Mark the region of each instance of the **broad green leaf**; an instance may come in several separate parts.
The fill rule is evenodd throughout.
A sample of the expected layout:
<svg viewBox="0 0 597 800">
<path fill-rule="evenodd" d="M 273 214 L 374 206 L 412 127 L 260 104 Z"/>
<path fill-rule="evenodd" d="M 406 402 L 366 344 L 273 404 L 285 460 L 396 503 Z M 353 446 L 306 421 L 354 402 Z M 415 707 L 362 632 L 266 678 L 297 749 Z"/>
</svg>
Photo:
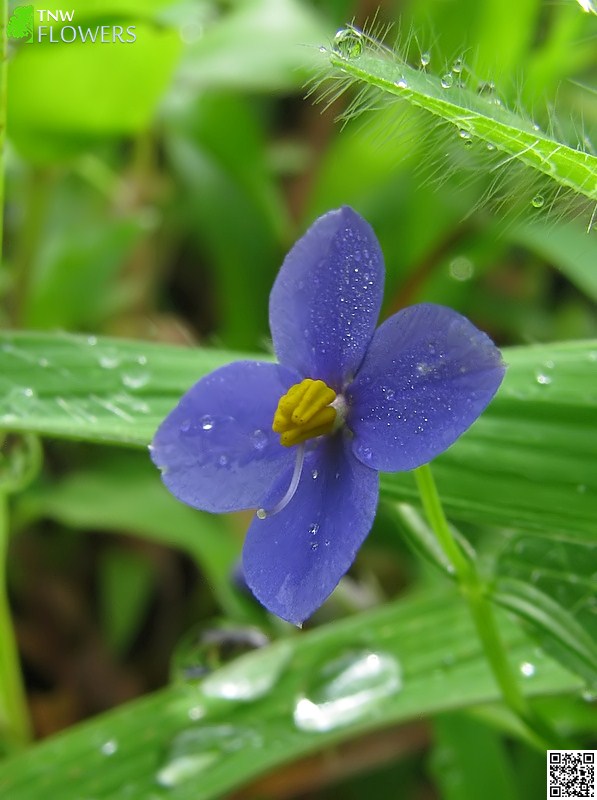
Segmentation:
<svg viewBox="0 0 597 800">
<path fill-rule="evenodd" d="M 597 371 L 597 342 L 572 342 L 558 344 L 504 349 L 504 358 L 509 366 L 504 384 L 486 412 L 460 440 L 434 462 L 434 472 L 447 513 L 454 519 L 499 525 L 561 538 L 592 540 L 597 509 L 597 476 L 594 469 L 594 454 L 597 448 L 595 375 Z M 25 333 L 0 334 L 0 425 L 6 429 L 93 441 L 146 447 L 162 419 L 175 405 L 183 392 L 203 375 L 228 362 L 248 357 L 239 353 L 87 337 Z M 408 472 L 382 475 L 382 490 L 387 498 L 416 504 L 418 496 L 413 478 Z"/>
<path fill-rule="evenodd" d="M 597 189 L 594 178 L 597 167 L 597 157 L 556 140 L 523 117 L 507 110 L 492 94 L 488 96 L 462 83 L 467 78 L 465 65 L 461 63 L 441 77 L 413 67 L 382 44 L 352 25 L 337 34 L 329 55 L 330 66 L 338 72 L 333 75 L 342 87 L 354 82 L 358 89 L 371 90 L 384 96 L 397 97 L 453 126 L 462 142 L 481 142 L 487 157 L 486 145 L 499 154 L 498 161 L 489 168 L 494 172 L 514 161 L 523 165 L 538 177 L 542 177 L 557 188 L 567 189 L 590 202 L 590 208 L 597 200 Z M 367 107 L 366 94 L 357 98 L 347 115 L 358 113 Z M 539 209 L 546 204 L 546 197 L 539 193 L 532 204 Z"/>
<path fill-rule="evenodd" d="M 498 700 L 498 692 L 482 654 L 466 609 L 454 592 L 433 597 L 408 599 L 257 650 L 211 674 L 204 684 L 177 684 L 154 695 L 129 704 L 41 744 L 24 754 L 4 763 L 0 779 L 0 792 L 14 800 L 36 800 L 42 797 L 59 797 L 63 800 L 144 798 L 201 799 L 225 797 L 227 791 L 274 767 L 371 730 L 431 714 Z M 532 677 L 521 677 L 523 691 L 529 696 L 578 691 L 581 682 L 537 650 L 513 624 L 501 618 L 501 627 L 514 668 L 532 661 L 536 669 Z"/>
<path fill-rule="evenodd" d="M 159 100 L 166 88 L 180 53 L 181 41 L 175 32 L 140 22 L 136 27 L 136 41 L 130 43 L 74 42 L 70 44 L 40 43 L 21 47 L 9 65 L 8 118 L 8 133 L 17 148 L 26 156 L 38 161 L 58 154 L 52 146 L 63 147 L 62 141 L 83 147 L 99 137 L 137 133 L 148 124 Z"/>
<path fill-rule="evenodd" d="M 494 596 L 496 602 L 516 613 L 529 624 L 530 629 L 544 648 L 567 667 L 583 677 L 591 686 L 597 686 L 597 619 L 595 613 L 595 598 L 597 594 L 596 543 L 582 543 L 553 540 L 548 548 L 541 537 L 524 535 L 512 538 L 500 554 L 496 566 L 497 579 Z"/>
</svg>

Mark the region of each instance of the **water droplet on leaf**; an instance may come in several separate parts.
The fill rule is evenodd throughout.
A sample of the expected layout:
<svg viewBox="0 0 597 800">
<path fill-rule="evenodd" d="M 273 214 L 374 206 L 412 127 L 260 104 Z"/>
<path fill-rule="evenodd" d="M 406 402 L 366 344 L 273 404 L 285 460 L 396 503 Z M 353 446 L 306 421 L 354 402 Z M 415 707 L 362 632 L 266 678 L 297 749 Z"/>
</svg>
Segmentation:
<svg viewBox="0 0 597 800">
<path fill-rule="evenodd" d="M 161 767 L 156 776 L 157 783 L 166 788 L 174 788 L 194 779 L 215 762 L 220 762 L 234 752 L 258 747 L 261 743 L 261 739 L 256 732 L 251 729 L 229 725 L 190 728 L 181 732 L 173 739 L 166 763 Z"/>
<path fill-rule="evenodd" d="M 443 89 L 447 89 L 453 86 L 454 79 L 452 73 L 445 73 L 441 78 L 440 83 Z"/>
<path fill-rule="evenodd" d="M 292 653 L 292 648 L 289 642 L 281 641 L 265 649 L 258 652 L 249 653 L 222 667 L 207 677 L 200 686 L 201 692 L 206 698 L 232 701 L 249 702 L 264 696 L 271 690 L 278 680 Z"/>
<path fill-rule="evenodd" d="M 542 208 L 544 204 L 544 197 L 540 194 L 538 194 L 533 197 L 531 201 L 531 205 L 535 208 L 538 209 Z"/>
<path fill-rule="evenodd" d="M 233 661 L 237 658 L 269 643 L 268 637 L 256 627 L 241 627 L 229 625 L 215 624 L 208 626 L 196 626 L 186 633 L 176 647 L 172 662 L 171 672 L 174 680 L 194 681 L 205 677 L 217 669 Z"/>
<path fill-rule="evenodd" d="M 420 61 L 421 65 L 423 68 L 427 67 L 430 63 L 431 57 L 429 52 L 423 52 L 420 57 Z"/>
<path fill-rule="evenodd" d="M 532 663 L 528 662 L 523 662 L 520 666 L 520 670 L 521 674 L 525 677 L 531 677 L 535 674 L 536 668 Z"/>
<path fill-rule="evenodd" d="M 299 729 L 309 732 L 325 732 L 347 725 L 366 716 L 383 706 L 384 700 L 400 691 L 402 687 L 401 667 L 395 658 L 383 652 L 366 651 L 350 651 L 329 661 L 316 671 L 305 694 L 298 699 L 294 711 L 294 722 Z"/>
</svg>

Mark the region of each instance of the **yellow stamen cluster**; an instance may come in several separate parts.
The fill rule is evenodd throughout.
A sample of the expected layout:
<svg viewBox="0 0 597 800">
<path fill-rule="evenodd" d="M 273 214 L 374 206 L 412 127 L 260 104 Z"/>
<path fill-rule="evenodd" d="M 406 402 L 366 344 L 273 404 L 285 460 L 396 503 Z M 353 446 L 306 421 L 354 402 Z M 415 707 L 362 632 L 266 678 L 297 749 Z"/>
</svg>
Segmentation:
<svg viewBox="0 0 597 800">
<path fill-rule="evenodd" d="M 280 398 L 272 426 L 273 431 L 280 434 L 280 441 L 282 445 L 290 447 L 315 437 L 331 433 L 336 419 L 336 410 L 329 405 L 336 399 L 336 393 L 321 380 L 305 379 L 299 383 L 292 386 L 287 393 Z"/>
</svg>

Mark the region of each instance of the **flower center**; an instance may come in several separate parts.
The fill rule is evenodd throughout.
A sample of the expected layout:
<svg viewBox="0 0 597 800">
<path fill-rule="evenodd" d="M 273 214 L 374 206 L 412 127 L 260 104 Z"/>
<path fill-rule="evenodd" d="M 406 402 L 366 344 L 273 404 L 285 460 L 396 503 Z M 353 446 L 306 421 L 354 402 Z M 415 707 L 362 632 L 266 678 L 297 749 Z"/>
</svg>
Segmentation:
<svg viewBox="0 0 597 800">
<path fill-rule="evenodd" d="M 280 441 L 283 446 L 290 447 L 322 435 L 332 433 L 335 427 L 337 412 L 331 405 L 336 399 L 336 392 L 326 385 L 323 381 L 308 378 L 292 386 L 285 395 L 280 398 L 274 417 L 272 427 L 274 432 L 280 434 Z"/>
</svg>

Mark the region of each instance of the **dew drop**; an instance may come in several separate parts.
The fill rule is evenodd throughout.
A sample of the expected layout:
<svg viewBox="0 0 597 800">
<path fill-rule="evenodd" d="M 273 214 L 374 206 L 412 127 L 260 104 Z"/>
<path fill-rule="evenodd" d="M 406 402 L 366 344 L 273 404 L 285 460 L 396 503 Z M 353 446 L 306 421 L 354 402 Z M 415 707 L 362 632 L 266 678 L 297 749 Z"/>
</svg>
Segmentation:
<svg viewBox="0 0 597 800">
<path fill-rule="evenodd" d="M 191 429 L 192 423 L 190 419 L 186 419 L 181 423 L 180 428 L 181 433 L 187 433 Z"/>
<path fill-rule="evenodd" d="M 451 69 L 452 73 L 459 74 L 462 72 L 463 67 L 463 63 L 461 58 L 457 58 L 454 62 Z"/>
<path fill-rule="evenodd" d="M 402 687 L 402 670 L 397 660 L 388 653 L 365 651 L 348 652 L 331 660 L 315 671 L 307 690 L 296 702 L 293 715 L 295 724 L 300 730 L 308 732 L 324 732 L 336 729 L 368 716 L 372 712 L 382 707 L 385 699 L 398 693 Z"/>
<path fill-rule="evenodd" d="M 119 366 L 120 360 L 118 356 L 109 354 L 102 354 L 98 360 L 100 366 L 104 369 L 113 369 Z"/>
<path fill-rule="evenodd" d="M 319 477 L 319 473 L 317 469 L 316 469 L 312 471 L 311 476 L 312 474 L 312 479 L 315 480 Z"/>
<path fill-rule="evenodd" d="M 223 454 L 219 456 L 218 460 L 218 464 L 222 467 L 226 467 L 229 463 L 229 457 L 224 454 Z"/>
<path fill-rule="evenodd" d="M 538 209 L 542 208 L 544 204 L 544 197 L 540 194 L 538 194 L 533 197 L 531 201 L 531 205 L 535 208 Z"/>
<path fill-rule="evenodd" d="M 401 79 L 395 83 L 394 85 L 398 88 L 404 89 L 408 88 L 408 84 L 406 80 L 404 79 Z"/>
<path fill-rule="evenodd" d="M 372 457 L 372 452 L 371 448 L 367 447 L 363 447 L 360 452 L 361 458 L 365 460 L 366 461 L 370 461 Z"/>
<path fill-rule="evenodd" d="M 449 267 L 449 272 L 451 277 L 456 280 L 463 282 L 471 279 L 474 272 L 474 266 L 470 259 L 463 256 L 458 256 L 451 261 Z"/>
<path fill-rule="evenodd" d="M 308 527 L 308 532 L 313 535 L 317 534 L 318 530 L 319 532 L 319 527 L 320 527 L 318 523 L 313 523 Z"/>
<path fill-rule="evenodd" d="M 122 374 L 122 381 L 125 386 L 130 389 L 135 390 L 142 388 L 149 382 L 149 373 L 144 370 L 130 370 Z"/>
<path fill-rule="evenodd" d="M 259 451 L 263 450 L 267 444 L 268 439 L 264 431 L 260 429 L 256 429 L 251 436 L 251 441 L 254 448 Z"/>
<path fill-rule="evenodd" d="M 173 680 L 187 682 L 201 679 L 231 663 L 236 659 L 268 644 L 269 638 L 256 627 L 215 624 L 206 626 L 195 626 L 185 634 L 177 645 L 173 657 L 171 671 Z"/>
<path fill-rule="evenodd" d="M 213 429 L 214 425 L 214 418 L 209 415 L 205 415 L 201 417 L 200 422 L 201 428 L 205 431 L 209 431 Z"/>
<path fill-rule="evenodd" d="M 89 336 L 87 339 L 87 344 L 90 346 L 96 346 L 98 341 L 96 336 Z"/>
<path fill-rule="evenodd" d="M 339 30 L 336 34 L 332 45 L 334 52 L 342 58 L 349 59 L 357 58 L 363 53 L 363 38 L 361 33 L 357 29 L 351 28 Z"/>
<path fill-rule="evenodd" d="M 442 88 L 447 89 L 453 86 L 454 79 L 452 73 L 445 73 L 441 78 L 440 83 Z"/>
<path fill-rule="evenodd" d="M 100 749 L 102 754 L 106 756 L 111 756 L 115 754 L 118 749 L 118 745 L 114 738 L 103 743 Z"/>
<path fill-rule="evenodd" d="M 222 667 L 206 678 L 200 686 L 201 693 L 207 698 L 241 702 L 250 702 L 264 696 L 270 692 L 280 677 L 292 654 L 292 648 L 289 642 L 280 641 L 266 649 L 256 652 L 251 652 Z"/>
<path fill-rule="evenodd" d="M 531 677 L 535 674 L 536 668 L 532 663 L 528 662 L 522 662 L 520 666 L 520 670 L 521 674 L 525 677 Z"/>
<path fill-rule="evenodd" d="M 264 508 L 260 508 L 256 510 L 256 514 L 257 518 L 261 520 L 265 520 L 267 517 L 267 512 Z"/>
<path fill-rule="evenodd" d="M 458 132 L 459 137 L 462 139 L 466 140 L 470 140 L 471 138 L 471 134 L 468 130 L 464 129 L 460 129 Z"/>
<path fill-rule="evenodd" d="M 315 551 L 318 549 L 319 545 L 320 544 L 316 541 L 314 541 L 310 543 L 311 550 Z"/>
<path fill-rule="evenodd" d="M 166 762 L 160 768 L 156 776 L 157 783 L 166 788 L 175 788 L 195 779 L 213 764 L 223 761 L 233 752 L 259 747 L 262 742 L 261 737 L 251 729 L 229 725 L 216 725 L 218 726 L 195 727 L 184 730 L 177 734 L 171 744 Z"/>
<path fill-rule="evenodd" d="M 420 58 L 420 62 L 422 67 L 425 68 L 430 64 L 431 58 L 431 57 L 429 52 L 422 52 Z"/>
<path fill-rule="evenodd" d="M 536 376 L 536 380 L 538 384 L 543 385 L 548 385 L 552 383 L 552 379 L 551 376 L 549 376 L 543 373 L 538 373 Z"/>
</svg>

